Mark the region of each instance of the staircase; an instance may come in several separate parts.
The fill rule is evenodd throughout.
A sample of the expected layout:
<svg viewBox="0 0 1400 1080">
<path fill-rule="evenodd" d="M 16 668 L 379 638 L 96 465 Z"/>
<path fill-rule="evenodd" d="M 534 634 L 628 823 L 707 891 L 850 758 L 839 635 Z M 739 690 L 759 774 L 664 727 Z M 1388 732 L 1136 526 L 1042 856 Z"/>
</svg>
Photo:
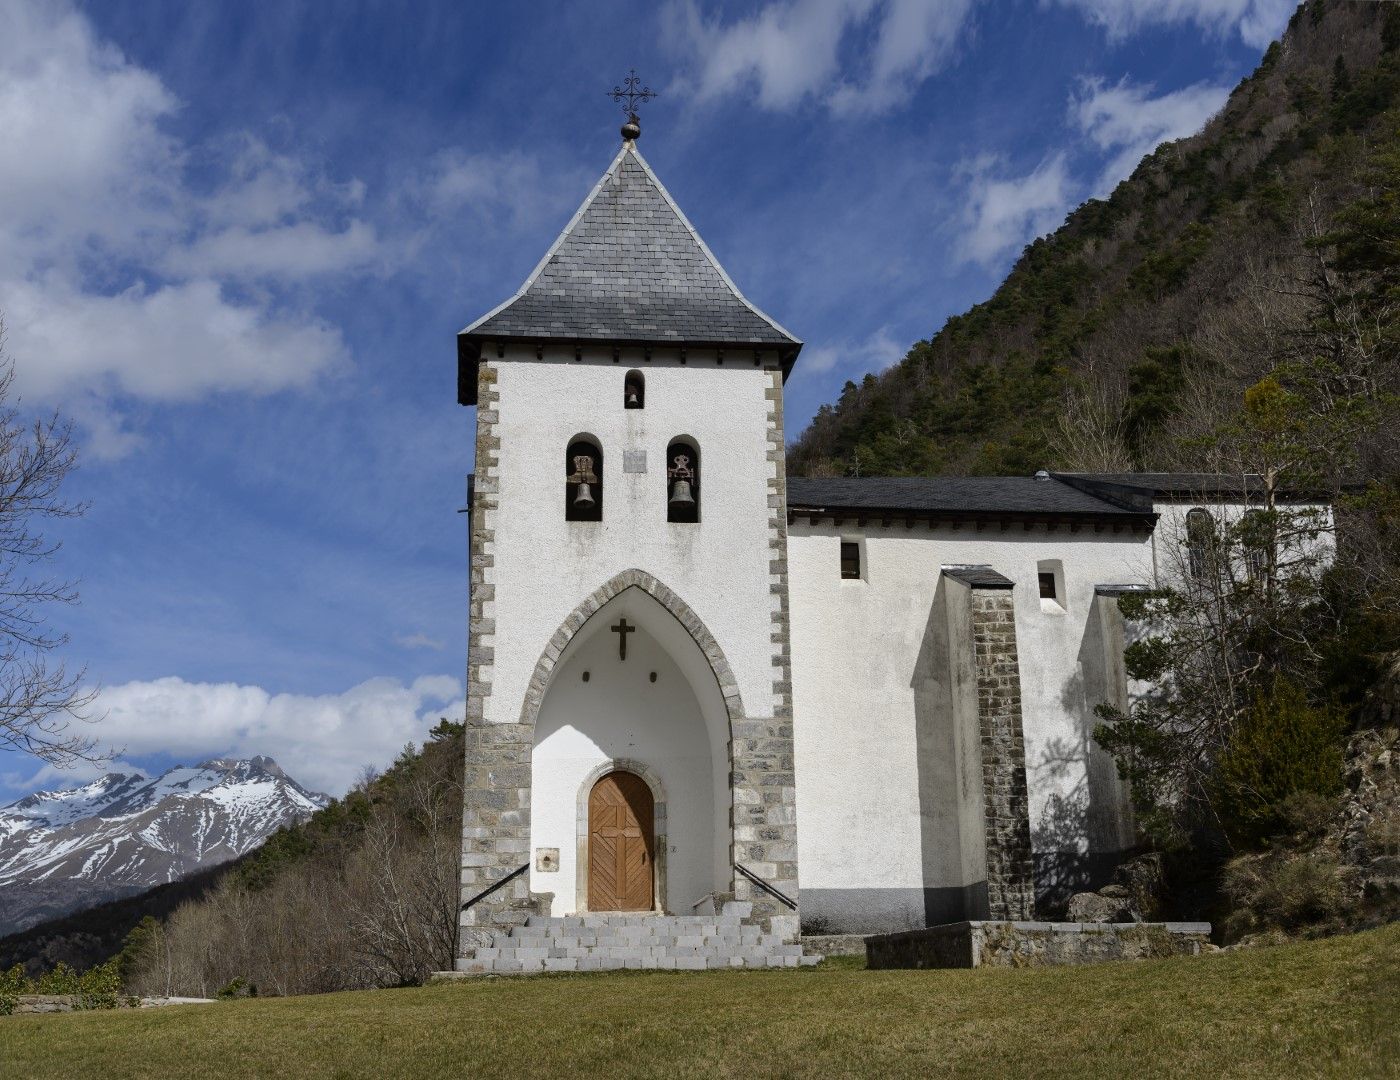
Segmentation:
<svg viewBox="0 0 1400 1080">
<path fill-rule="evenodd" d="M 803 955 L 801 944 L 786 944 L 780 936 L 750 922 L 751 904 L 731 901 L 724 904 L 721 913 L 712 915 L 672 916 L 645 914 L 591 914 L 563 917 L 533 916 L 507 933 L 497 933 L 492 946 L 476 948 L 456 961 L 456 972 L 467 975 L 518 974 L 565 971 L 578 972 L 629 969 L 689 970 L 815 966 L 822 957 Z"/>
</svg>

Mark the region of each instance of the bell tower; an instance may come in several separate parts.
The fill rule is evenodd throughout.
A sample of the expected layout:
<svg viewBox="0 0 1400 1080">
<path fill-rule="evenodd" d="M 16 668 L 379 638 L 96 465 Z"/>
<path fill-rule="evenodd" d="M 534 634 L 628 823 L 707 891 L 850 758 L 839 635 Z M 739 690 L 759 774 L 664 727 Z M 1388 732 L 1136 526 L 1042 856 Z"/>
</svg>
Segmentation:
<svg viewBox="0 0 1400 1080">
<path fill-rule="evenodd" d="M 743 296 L 636 148 L 641 129 L 630 109 L 620 151 L 536 268 L 513 296 L 458 334 L 458 401 L 476 407 L 476 469 L 471 487 L 470 631 L 462 884 L 464 949 L 531 914 L 565 915 L 599 910 L 599 904 L 649 904 L 656 913 L 685 914 L 737 898 L 773 929 L 795 937 L 799 893 L 792 721 L 782 387 L 802 344 Z"/>
</svg>

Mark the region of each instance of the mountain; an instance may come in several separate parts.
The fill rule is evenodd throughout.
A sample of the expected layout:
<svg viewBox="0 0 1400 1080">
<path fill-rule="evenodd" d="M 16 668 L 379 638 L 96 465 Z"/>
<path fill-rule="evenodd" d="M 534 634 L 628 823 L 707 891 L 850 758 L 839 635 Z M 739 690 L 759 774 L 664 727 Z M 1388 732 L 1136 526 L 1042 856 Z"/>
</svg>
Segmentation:
<svg viewBox="0 0 1400 1080">
<path fill-rule="evenodd" d="M 1286 32 L 1198 135 L 1157 147 L 1108 198 L 1087 200 L 1057 231 L 1030 244 L 993 297 L 948 322 L 885 373 L 848 383 L 837 404 L 824 406 L 788 452 L 792 475 L 1029 474 L 1042 467 L 1114 470 L 1188 467 L 1172 447 L 1207 426 L 1193 415 L 1215 403 L 1239 403 L 1241 391 L 1267 374 L 1305 337 L 1324 292 L 1337 287 L 1318 261 L 1351 206 L 1376 194 L 1378 173 L 1390 178 L 1400 129 L 1400 5 L 1309 0 L 1297 10 Z"/>
<path fill-rule="evenodd" d="M 154 778 L 112 772 L 78 788 L 38 792 L 0 808 L 0 936 L 64 914 L 176 880 L 200 868 L 227 862 L 258 846 L 277 829 L 304 819 L 330 802 L 330 797 L 302 788 L 266 756 L 246 760 L 212 759 L 193 767 L 177 766 Z"/>
</svg>

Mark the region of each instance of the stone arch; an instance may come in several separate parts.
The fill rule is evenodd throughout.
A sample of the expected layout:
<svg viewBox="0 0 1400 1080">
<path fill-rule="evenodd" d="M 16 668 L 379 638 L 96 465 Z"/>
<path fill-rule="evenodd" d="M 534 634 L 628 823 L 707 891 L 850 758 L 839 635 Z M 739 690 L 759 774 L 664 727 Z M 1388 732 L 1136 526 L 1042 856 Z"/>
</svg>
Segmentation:
<svg viewBox="0 0 1400 1080">
<path fill-rule="evenodd" d="M 735 734 L 735 725 L 744 719 L 744 711 L 737 683 L 720 647 L 698 615 L 675 593 L 652 575 L 639 569 L 629 569 L 617 575 L 598 588 L 576 607 L 555 632 L 542 652 L 531 676 L 520 715 L 520 724 L 529 732 L 533 732 L 553 671 L 569 644 L 588 621 L 603 605 L 629 588 L 637 588 L 651 596 L 682 625 L 705 657 L 720 689 L 730 727 L 729 736 L 732 744 Z"/>
<path fill-rule="evenodd" d="M 655 903 L 660 909 L 666 900 L 667 806 L 665 790 L 659 775 L 643 762 L 627 758 L 618 758 L 601 763 L 589 772 L 580 785 L 577 794 L 577 825 L 576 892 L 580 911 L 588 911 L 588 878 L 589 798 L 595 784 L 606 775 L 616 771 L 623 771 L 637 775 L 646 783 L 653 797 L 653 827 L 655 856 L 653 870 L 653 894 Z"/>
</svg>

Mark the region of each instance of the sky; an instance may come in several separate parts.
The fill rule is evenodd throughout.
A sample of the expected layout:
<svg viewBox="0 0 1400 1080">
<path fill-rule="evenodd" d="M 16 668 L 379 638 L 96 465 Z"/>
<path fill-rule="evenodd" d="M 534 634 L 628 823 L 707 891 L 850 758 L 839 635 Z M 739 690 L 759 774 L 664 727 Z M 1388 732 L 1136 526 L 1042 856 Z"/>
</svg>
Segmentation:
<svg viewBox="0 0 1400 1080">
<path fill-rule="evenodd" d="M 471 471 L 474 411 L 455 404 L 455 332 L 515 292 L 617 152 L 622 115 L 607 93 L 633 69 L 659 95 L 642 109 L 641 151 L 745 295 L 807 343 L 786 388 L 789 439 L 848 381 L 898 362 L 910 345 L 993 292 L 1023 247 L 1088 198 L 1107 194 L 1158 143 L 1198 131 L 1286 25 L 1289 0 L 678 0 L 646 4 L 144 0 L 0 0 L 0 302 L 22 410 L 71 416 L 82 458 L 67 491 L 89 509 L 51 534 L 63 544 L 51 571 L 79 580 L 82 604 L 52 613 L 70 639 L 62 658 L 100 692 L 90 728 L 112 760 L 64 772 L 0 750 L 0 802 L 110 769 L 151 771 L 220 754 L 270 754 L 304 784 L 339 795 L 366 763 L 382 767 L 441 717 L 462 718 L 467 615 L 466 475 Z"/>
</svg>

